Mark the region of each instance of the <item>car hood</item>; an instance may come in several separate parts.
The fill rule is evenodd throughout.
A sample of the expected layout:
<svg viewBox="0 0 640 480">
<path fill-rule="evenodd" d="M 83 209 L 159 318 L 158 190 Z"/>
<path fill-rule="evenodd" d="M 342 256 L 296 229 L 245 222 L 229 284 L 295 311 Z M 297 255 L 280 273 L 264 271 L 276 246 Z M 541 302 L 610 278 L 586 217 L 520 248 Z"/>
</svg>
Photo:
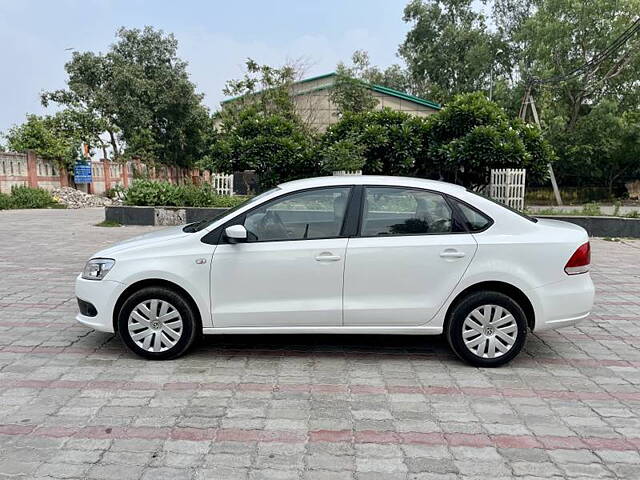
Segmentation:
<svg viewBox="0 0 640 480">
<path fill-rule="evenodd" d="M 117 243 L 96 253 L 93 258 L 99 257 L 108 258 L 112 258 L 118 254 L 134 249 L 145 248 L 163 243 L 171 240 L 191 235 L 183 231 L 184 226 L 177 226 L 134 237 Z"/>
</svg>

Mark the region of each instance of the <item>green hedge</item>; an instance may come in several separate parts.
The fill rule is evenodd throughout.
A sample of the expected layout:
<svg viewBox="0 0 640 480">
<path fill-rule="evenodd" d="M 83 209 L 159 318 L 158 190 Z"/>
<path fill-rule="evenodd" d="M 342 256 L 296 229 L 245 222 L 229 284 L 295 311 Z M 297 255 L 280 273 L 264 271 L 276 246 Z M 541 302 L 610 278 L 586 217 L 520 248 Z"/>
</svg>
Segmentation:
<svg viewBox="0 0 640 480">
<path fill-rule="evenodd" d="M 165 181 L 136 180 L 126 191 L 124 197 L 124 204 L 138 206 L 168 206 L 191 207 L 233 207 L 247 199 L 243 196 L 230 196 L 218 195 L 208 184 L 200 185 L 175 185 Z"/>
<path fill-rule="evenodd" d="M 24 186 L 13 186 L 10 195 L 4 194 L 0 194 L 0 210 L 9 209 L 48 208 L 54 206 L 59 206 L 48 191 L 38 188 L 32 188 Z"/>
</svg>

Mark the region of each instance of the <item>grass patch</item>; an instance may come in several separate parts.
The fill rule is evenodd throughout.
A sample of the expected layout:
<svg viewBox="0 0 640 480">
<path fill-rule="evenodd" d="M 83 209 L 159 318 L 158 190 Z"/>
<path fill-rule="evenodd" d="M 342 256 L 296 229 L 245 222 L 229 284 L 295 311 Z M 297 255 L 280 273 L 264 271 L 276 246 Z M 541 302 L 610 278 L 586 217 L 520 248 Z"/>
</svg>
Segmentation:
<svg viewBox="0 0 640 480">
<path fill-rule="evenodd" d="M 95 224 L 95 226 L 102 227 L 120 227 L 123 226 L 119 223 L 115 221 L 107 220 L 102 221 L 102 222 Z"/>
</svg>

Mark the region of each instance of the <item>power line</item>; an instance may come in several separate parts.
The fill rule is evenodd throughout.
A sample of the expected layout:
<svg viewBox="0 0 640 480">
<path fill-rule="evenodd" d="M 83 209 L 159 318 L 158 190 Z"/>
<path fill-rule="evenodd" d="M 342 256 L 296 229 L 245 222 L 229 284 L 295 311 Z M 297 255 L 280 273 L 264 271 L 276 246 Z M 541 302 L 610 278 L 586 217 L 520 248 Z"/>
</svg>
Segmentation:
<svg viewBox="0 0 640 480">
<path fill-rule="evenodd" d="M 640 18 L 638 18 L 606 48 L 591 59 L 566 74 L 553 76 L 546 78 L 532 78 L 529 83 L 536 84 L 548 84 L 557 83 L 574 78 L 591 69 L 596 67 L 614 54 L 637 33 L 640 32 Z"/>
</svg>

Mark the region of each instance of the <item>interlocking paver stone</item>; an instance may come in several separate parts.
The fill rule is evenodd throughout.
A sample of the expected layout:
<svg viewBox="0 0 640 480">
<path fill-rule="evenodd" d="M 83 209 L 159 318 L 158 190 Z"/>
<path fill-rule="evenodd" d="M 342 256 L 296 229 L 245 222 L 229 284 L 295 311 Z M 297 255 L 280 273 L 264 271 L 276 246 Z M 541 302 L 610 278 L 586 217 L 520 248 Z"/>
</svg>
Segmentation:
<svg viewBox="0 0 640 480">
<path fill-rule="evenodd" d="M 93 226 L 104 218 L 102 209 L 0 211 L 0 478 L 235 479 L 303 479 L 318 480 L 395 479 L 410 480 L 613 478 L 638 480 L 640 472 L 640 241 L 609 242 L 593 238 L 593 277 L 598 292 L 592 318 L 571 328 L 529 335 L 527 347 L 513 363 L 501 369 L 475 369 L 459 363 L 440 337 L 308 336 L 243 336 L 205 339 L 188 355 L 175 361 L 154 363 L 140 360 L 127 351 L 116 336 L 89 330 L 75 322 L 74 280 L 88 256 L 114 242 L 150 231 L 155 227 L 104 228 Z"/>
</svg>

